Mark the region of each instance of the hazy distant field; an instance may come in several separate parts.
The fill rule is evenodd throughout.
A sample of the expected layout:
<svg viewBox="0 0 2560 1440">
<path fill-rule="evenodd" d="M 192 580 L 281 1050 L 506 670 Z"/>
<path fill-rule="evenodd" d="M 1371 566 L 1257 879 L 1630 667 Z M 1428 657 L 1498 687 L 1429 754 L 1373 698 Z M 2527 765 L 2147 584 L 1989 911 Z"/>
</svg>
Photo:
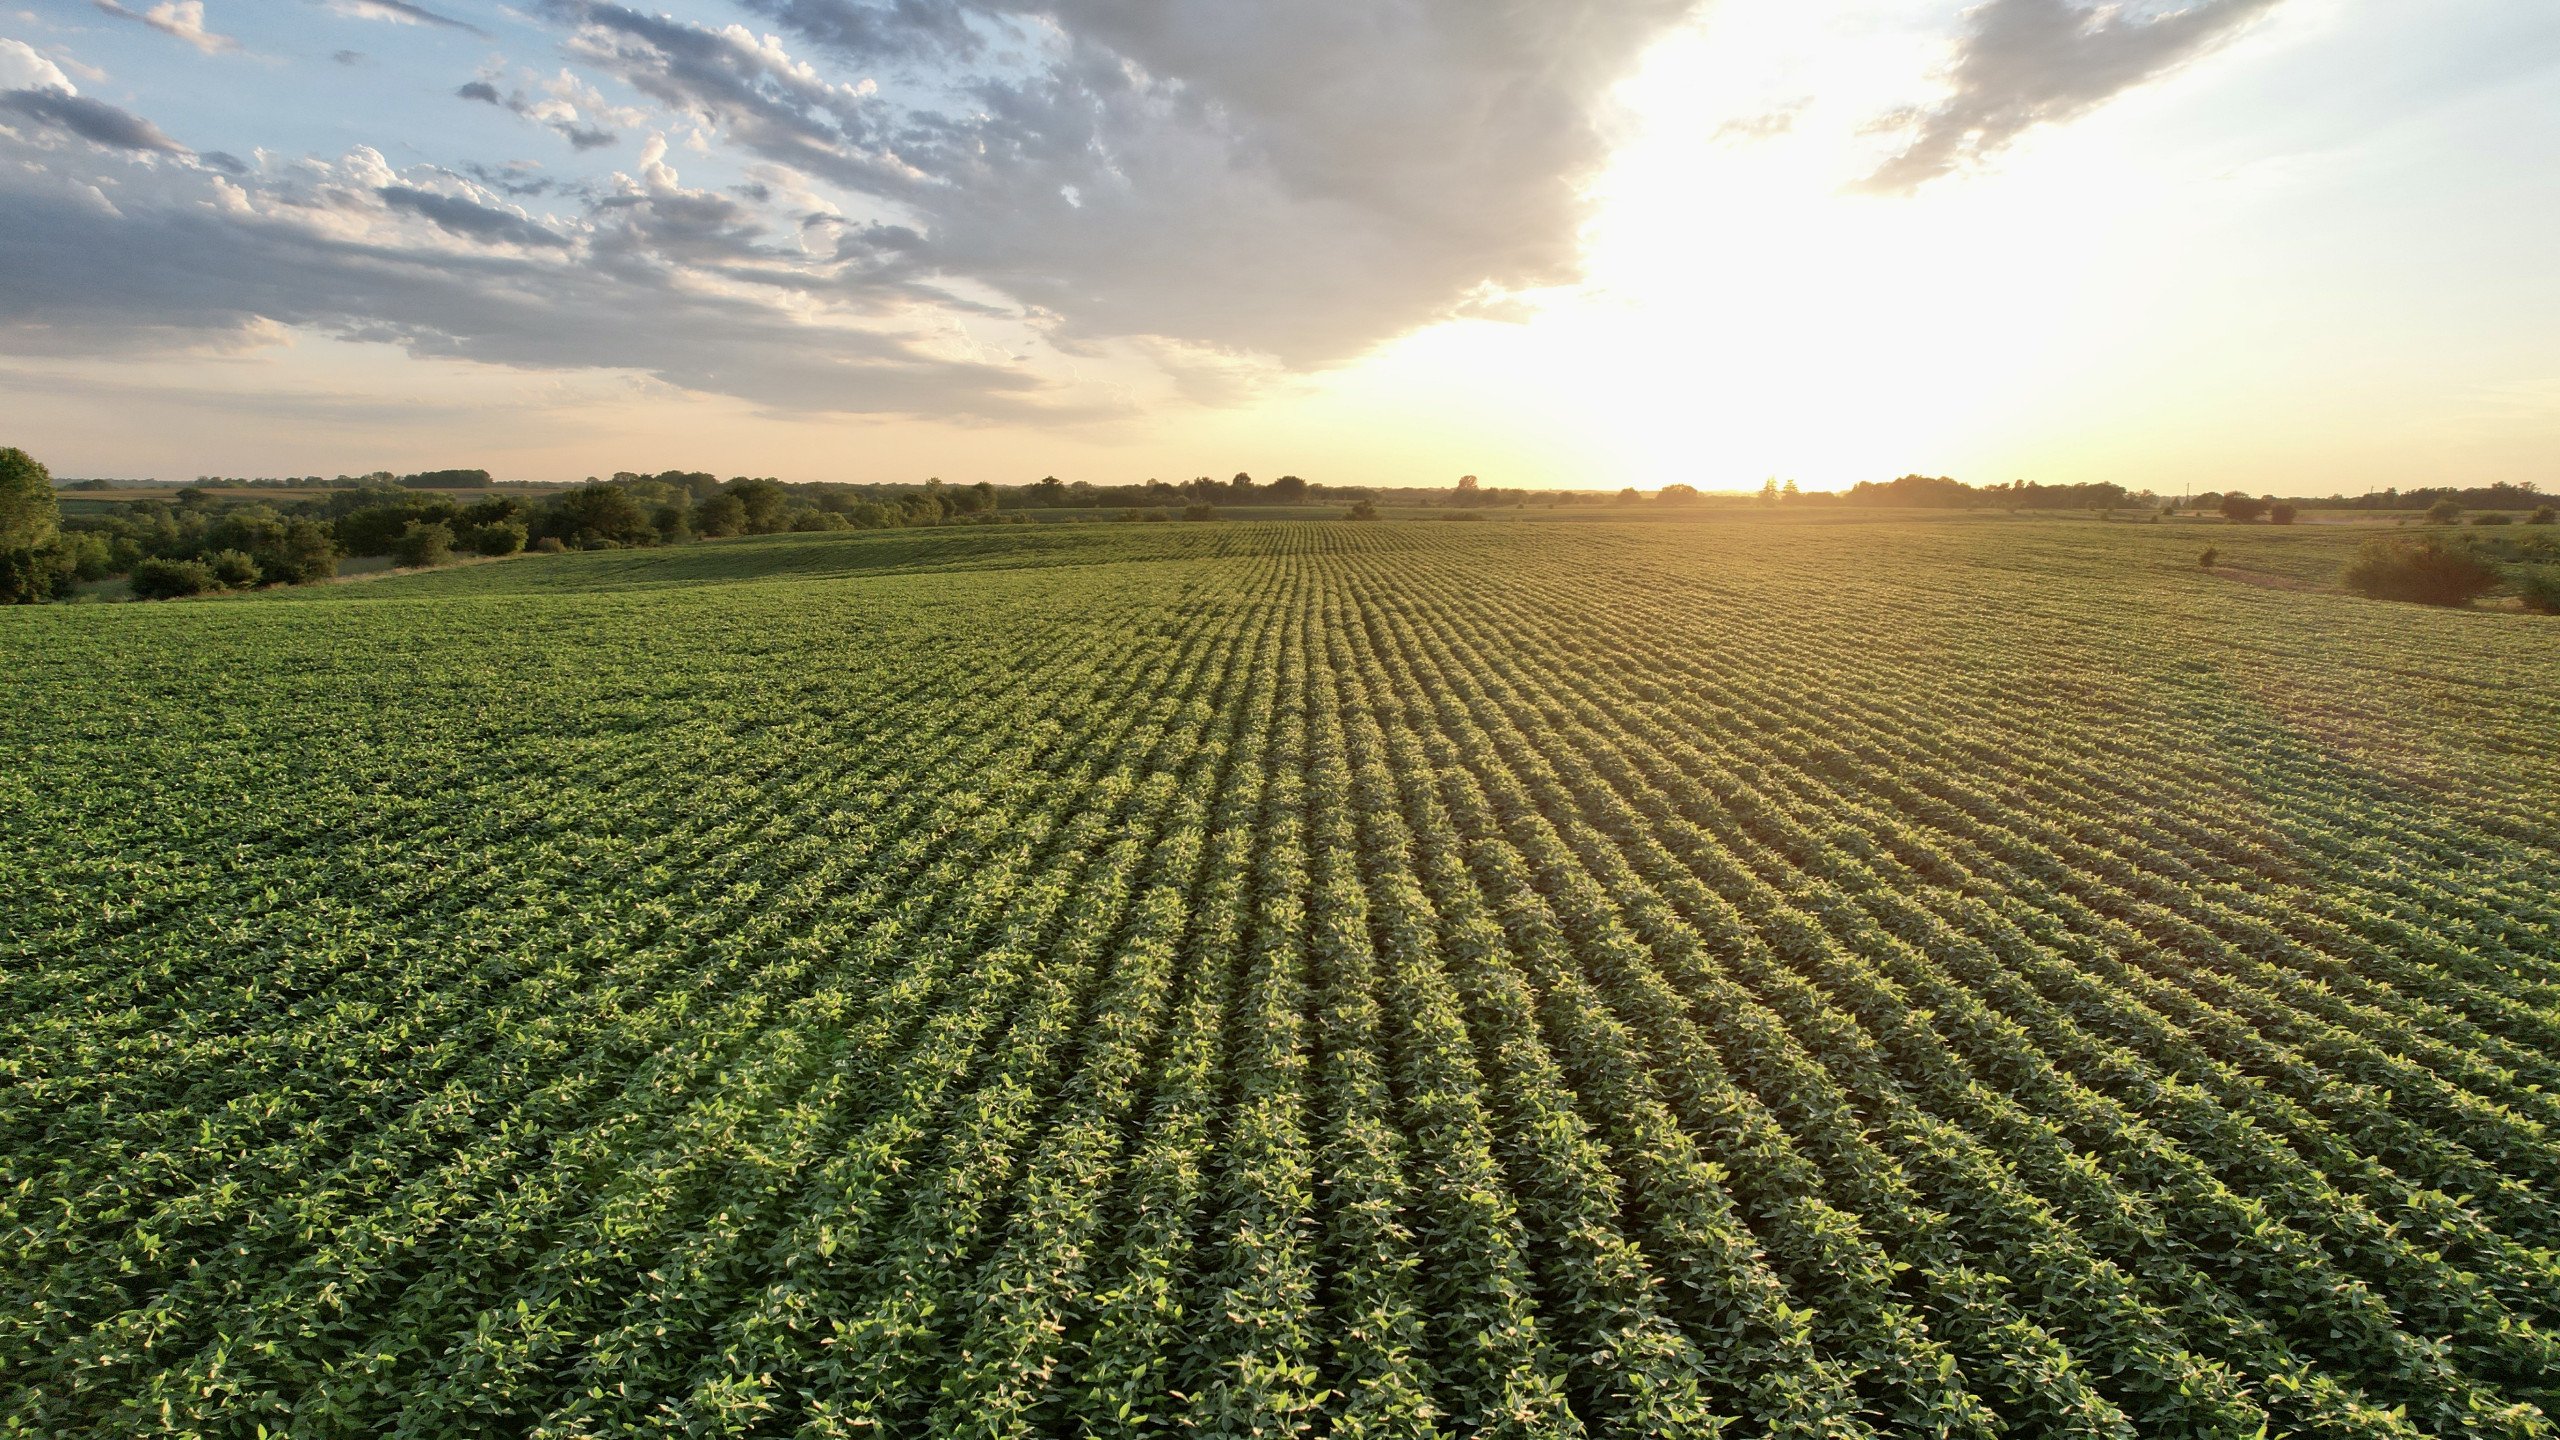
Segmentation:
<svg viewBox="0 0 2560 1440">
<path fill-rule="evenodd" d="M 536 557 L 216 601 L 0 610 L 0 1420 L 31 1433 L 1050 1435 L 1759 1435 L 2538 1435 L 2560 1391 L 2560 658 L 2560 618 L 2389 605 L 2327 592 L 2360 528 L 1734 516 L 1679 523 L 1191 524 L 930 529 Z"/>
</svg>

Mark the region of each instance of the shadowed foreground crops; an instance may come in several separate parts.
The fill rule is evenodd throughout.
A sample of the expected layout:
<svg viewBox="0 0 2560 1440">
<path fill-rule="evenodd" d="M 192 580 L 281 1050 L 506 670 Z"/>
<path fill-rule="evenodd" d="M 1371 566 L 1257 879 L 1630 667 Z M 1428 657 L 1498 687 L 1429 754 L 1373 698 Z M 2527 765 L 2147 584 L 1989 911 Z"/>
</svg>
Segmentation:
<svg viewBox="0 0 2560 1440">
<path fill-rule="evenodd" d="M 1059 529 L 988 552 L 972 534 L 794 538 L 677 552 L 543 558 L 292 597 L 0 615 L 0 911 L 0 1413 L 28 1432 L 1032 1435 L 2105 1434 L 2540 1435 L 2560 1386 L 2560 755 L 2560 620 L 2426 611 L 2200 576 L 2188 539 L 2085 522 L 1241 525 Z"/>
</svg>

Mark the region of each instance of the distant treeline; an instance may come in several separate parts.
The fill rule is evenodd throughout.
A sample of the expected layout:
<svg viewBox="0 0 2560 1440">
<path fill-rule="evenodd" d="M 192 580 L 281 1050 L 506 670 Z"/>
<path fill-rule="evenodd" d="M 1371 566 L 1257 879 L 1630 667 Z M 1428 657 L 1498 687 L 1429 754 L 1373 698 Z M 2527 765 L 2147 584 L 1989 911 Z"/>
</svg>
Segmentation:
<svg viewBox="0 0 2560 1440">
<path fill-rule="evenodd" d="M 1000 509 L 1106 509 L 1208 505 L 1249 507 L 1324 504 L 1374 499 L 1378 492 L 1368 487 L 1341 487 L 1314 483 L 1294 475 L 1283 475 L 1267 483 L 1254 481 L 1250 475 L 1240 472 L 1224 482 L 1205 475 L 1176 484 L 1153 479 L 1137 484 L 1098 486 L 1086 481 L 1065 482 L 1052 475 L 1028 485 L 996 488 Z"/>
<path fill-rule="evenodd" d="M 1980 487 L 1946 477 L 1907 474 L 1886 482 L 1861 481 L 1836 497 L 1844 504 L 1936 508 L 2107 509 L 2125 505 L 2135 497 L 2125 486 L 2106 482 L 2048 485 L 2022 480 Z"/>
<path fill-rule="evenodd" d="M 2534 482 L 2513 483 L 2501 482 L 2483 487 L 2425 487 L 2408 490 L 2390 489 L 2357 496 L 2336 495 L 2315 499 L 2299 499 L 2297 503 L 2325 509 L 2400 511 L 2427 511 L 2447 501 L 2465 511 L 2532 511 L 2551 502 Z"/>
<path fill-rule="evenodd" d="M 454 468 L 403 475 L 385 470 L 362 475 L 258 477 L 199 476 L 185 488 L 266 489 L 357 489 L 393 486 L 408 488 L 455 489 L 489 488 L 501 484 L 484 468 Z M 177 488 L 177 483 L 148 479 L 82 478 L 55 481 L 57 488 L 71 493 L 138 488 Z"/>
<path fill-rule="evenodd" d="M 80 583 L 125 575 L 138 598 L 163 598 L 332 578 L 344 557 L 387 556 L 403 566 L 434 566 L 464 554 L 501 557 L 522 551 L 646 547 L 737 535 L 872 529 L 1000 520 L 995 486 L 800 484 L 742 476 L 723 481 L 708 472 L 623 473 L 544 495 L 488 494 L 466 501 L 433 492 L 485 479 L 484 471 L 445 471 L 364 484 L 298 503 L 227 499 L 198 486 L 121 505 L 109 514 L 60 517 L 45 468 L 22 451 L 0 451 L 0 583 L 0 601 L 69 599 Z"/>
</svg>

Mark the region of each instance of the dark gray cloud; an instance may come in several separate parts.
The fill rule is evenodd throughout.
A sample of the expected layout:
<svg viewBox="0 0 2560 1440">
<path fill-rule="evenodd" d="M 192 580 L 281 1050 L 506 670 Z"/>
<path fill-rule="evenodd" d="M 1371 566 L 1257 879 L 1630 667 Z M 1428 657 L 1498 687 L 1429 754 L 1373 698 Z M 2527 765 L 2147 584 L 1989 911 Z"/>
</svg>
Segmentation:
<svg viewBox="0 0 2560 1440">
<path fill-rule="evenodd" d="M 572 245 L 569 239 L 519 214 L 468 199 L 396 184 L 377 187 L 376 194 L 390 207 L 422 216 L 452 235 L 486 243 L 564 249 Z"/>
<path fill-rule="evenodd" d="M 176 155 L 188 155 L 188 149 L 166 135 L 149 121 L 113 105 L 55 89 L 20 89 L 0 92 L 0 110 L 76 135 L 101 146 L 130 151 Z"/>
<path fill-rule="evenodd" d="M 1902 194 L 1988 158 L 2033 127 L 2072 119 L 2211 50 L 2282 0 L 2198 0 L 2170 11 L 2115 4 L 2083 5 L 2064 0 L 1990 0 L 1968 13 L 1967 29 L 1948 73 L 1952 91 L 1940 104 L 1911 116 L 1893 117 L 1896 130 L 1907 120 L 1913 133 L 1905 148 L 1858 186 L 1871 193 Z"/>
</svg>

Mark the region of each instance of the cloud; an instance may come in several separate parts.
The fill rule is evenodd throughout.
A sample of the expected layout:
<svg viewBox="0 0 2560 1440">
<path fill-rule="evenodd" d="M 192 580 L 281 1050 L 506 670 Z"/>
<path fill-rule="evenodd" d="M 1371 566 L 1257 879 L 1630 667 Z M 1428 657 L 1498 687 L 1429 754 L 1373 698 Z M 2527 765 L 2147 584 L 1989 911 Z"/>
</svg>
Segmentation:
<svg viewBox="0 0 2560 1440">
<path fill-rule="evenodd" d="M 1474 0 L 1309 0 L 1283 7 L 1233 0 L 1168 7 L 1150 0 L 895 0 L 747 0 L 792 36 L 854 65 L 982 60 L 989 71 L 956 83 L 951 105 L 902 107 L 831 81 L 776 39 L 733 26 L 717 30 L 596 0 L 549 0 L 548 13 L 578 27 L 572 46 L 644 93 L 692 115 L 754 154 L 912 212 L 922 238 L 913 265 L 990 286 L 1055 321 L 1070 341 L 1146 335 L 1317 366 L 1347 358 L 1494 290 L 1530 289 L 1575 278 L 1585 185 L 1604 159 L 1607 90 L 1694 0 L 1566 0 L 1488 8 Z"/>
<path fill-rule="evenodd" d="M 1904 148 L 1856 187 L 1871 194 L 1909 194 L 1931 180 L 1983 162 L 2035 126 L 2070 120 L 2211 50 L 2282 0 L 2198 0 L 2162 14 L 2113 3 L 2084 6 L 2064 0 L 1989 0 L 1968 13 L 1967 29 L 1948 72 L 1952 92 L 1935 106 L 1919 113 L 1887 117 L 1886 128 L 1913 132 Z"/>
<path fill-rule="evenodd" d="M 644 117 L 607 104 L 599 93 L 566 70 L 545 85 L 550 97 L 536 100 L 519 89 L 503 95 L 488 78 L 475 79 L 456 89 L 456 97 L 499 107 L 552 129 L 569 142 L 574 150 L 583 151 L 611 146 L 620 138 L 615 132 L 582 121 L 579 106 L 582 102 L 591 113 L 601 112 L 631 124 Z"/>
<path fill-rule="evenodd" d="M 76 88 L 60 66 L 24 42 L 0 37 L 0 89 L 56 90 L 66 93 L 76 93 Z"/>
<path fill-rule="evenodd" d="M 1790 133 L 1810 101 L 1800 100 L 1772 110 L 1731 120 L 1717 128 L 1710 137 L 1712 142 L 1720 144 L 1744 144 L 1773 138 Z"/>
<path fill-rule="evenodd" d="M 1478 0 L 1188 0 L 738 0 L 761 27 L 699 22 L 612 0 L 524 0 L 517 19 L 556 27 L 566 56 L 632 108 L 579 78 L 484 70 L 455 93 L 549 127 L 582 152 L 638 132 L 649 136 L 636 167 L 533 173 L 460 155 L 395 171 L 369 149 L 334 162 L 254 152 L 254 169 L 90 155 L 100 173 L 83 174 L 60 146 L 12 166 L 0 136 L 0 205 L 60 242 L 45 264 L 0 274 L 0 347 L 80 343 L 112 350 L 123 335 L 235 337 L 278 324 L 506 364 L 621 367 L 783 408 L 1053 418 L 1136 375 L 1206 403 L 1224 403 L 1289 373 L 1340 362 L 1445 316 L 1500 313 L 1508 296 L 1577 279 L 1588 183 L 1606 159 L 1612 86 L 1698 0 L 1555 0 L 1487 7 Z M 668 144 L 709 154 L 721 185 L 688 189 L 670 167 Z M 394 19 L 382 0 L 335 0 L 340 11 Z"/>
<path fill-rule="evenodd" d="M 70 93 L 67 89 L 19 89 L 0 92 L 0 111 L 14 114 L 71 133 L 105 147 L 138 152 L 187 156 L 189 149 L 167 136 L 149 121 L 109 104 Z"/>
<path fill-rule="evenodd" d="M 543 370 L 633 370 L 685 389 L 737 396 L 782 411 L 1059 420 L 1091 408 L 1034 369 L 952 351 L 941 313 L 913 302 L 902 282 L 874 284 L 855 261 L 766 242 L 755 214 L 722 197 L 684 188 L 663 162 L 567 230 L 514 210 L 466 179 L 421 166 L 402 173 L 364 147 L 335 162 L 306 161 L 234 175 L 186 158 L 151 167 L 109 157 L 113 169 L 82 174 L 0 131 L 0 212 L 10 216 L 11 264 L 0 268 L 0 354 L 100 356 L 242 351 L 297 330 L 399 346 L 413 354 Z M 54 113 L 60 92 L 38 92 Z"/>
<path fill-rule="evenodd" d="M 238 49 L 238 41 L 210 31 L 206 27 L 203 0 L 165 0 L 146 11 L 133 10 L 115 0 L 91 0 L 96 8 L 108 14 L 136 21 L 187 43 L 207 55 Z"/>
<path fill-rule="evenodd" d="M 335 13 L 352 18 L 380 20 L 398 24 L 417 24 L 458 30 L 486 38 L 488 32 L 475 25 L 402 0 L 327 0 L 328 7 Z"/>
<path fill-rule="evenodd" d="M 471 199 L 433 192 L 402 184 L 378 186 L 375 193 L 393 208 L 419 214 L 450 234 L 485 243 L 568 249 L 572 241 L 516 212 L 485 205 Z"/>
</svg>

